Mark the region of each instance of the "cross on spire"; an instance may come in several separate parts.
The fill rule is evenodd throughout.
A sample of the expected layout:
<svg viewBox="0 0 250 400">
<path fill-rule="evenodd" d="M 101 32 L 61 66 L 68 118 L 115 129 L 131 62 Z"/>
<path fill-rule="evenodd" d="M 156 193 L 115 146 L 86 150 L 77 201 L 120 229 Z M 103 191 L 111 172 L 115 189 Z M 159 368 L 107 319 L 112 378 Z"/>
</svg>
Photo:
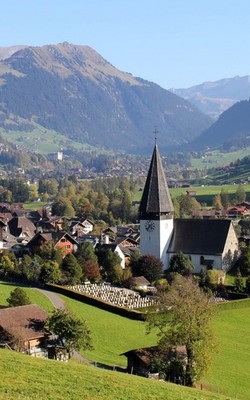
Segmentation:
<svg viewBox="0 0 250 400">
<path fill-rule="evenodd" d="M 155 137 L 155 145 L 157 142 L 157 135 L 159 132 L 156 127 L 155 127 L 153 132 Z"/>
</svg>

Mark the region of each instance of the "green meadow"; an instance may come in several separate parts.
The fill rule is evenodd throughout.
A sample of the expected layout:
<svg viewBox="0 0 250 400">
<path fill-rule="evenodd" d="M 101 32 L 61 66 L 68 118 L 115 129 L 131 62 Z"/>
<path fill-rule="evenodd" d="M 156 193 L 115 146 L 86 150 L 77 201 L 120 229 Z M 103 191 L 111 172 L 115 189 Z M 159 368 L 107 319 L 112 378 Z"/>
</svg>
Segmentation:
<svg viewBox="0 0 250 400">
<path fill-rule="evenodd" d="M 0 371 L 1 375 L 0 384 L 0 399 L 7 400 L 102 400 L 211 400 L 221 399 L 228 400 L 231 398 L 225 396 L 188 388 L 164 382 L 155 381 L 127 374 L 110 371 L 74 362 L 66 363 L 50 360 L 37 359 L 17 353 L 1 349 L 0 352 Z"/>
<path fill-rule="evenodd" d="M 120 355 L 129 350 L 137 348 L 151 346 L 157 344 L 157 337 L 155 332 L 148 334 L 146 332 L 146 324 L 142 321 L 138 321 L 125 318 L 83 303 L 63 297 L 67 307 L 71 312 L 85 319 L 92 335 L 94 350 L 90 351 L 85 351 L 84 355 L 91 360 L 114 366 L 126 367 L 126 357 Z"/>
<path fill-rule="evenodd" d="M 207 375 L 202 381 L 204 386 L 210 390 L 227 395 L 238 399 L 245 400 L 250 399 L 250 360 L 249 356 L 250 352 L 250 299 L 230 302 L 218 306 L 218 311 L 213 322 L 214 330 L 217 342 L 217 347 L 213 357 L 211 369 Z"/>
<path fill-rule="evenodd" d="M 216 350 L 212 355 L 212 364 L 208 374 L 197 384 L 198 389 L 202 384 L 203 391 L 196 391 L 165 383 L 155 382 L 116 372 L 110 372 L 89 366 L 79 365 L 75 362 L 67 364 L 58 363 L 53 361 L 37 360 L 11 352 L 1 352 L 0 360 L 6 367 L 1 374 L 0 392 L 1 396 L 1 387 L 9 387 L 9 397 L 1 397 L 8 399 L 16 398 L 25 399 L 41 398 L 52 399 L 76 399 L 81 398 L 88 399 L 157 399 L 185 399 L 222 398 L 244 400 L 250 400 L 250 381 L 249 377 L 250 365 L 250 299 L 238 301 L 227 302 L 217 306 L 217 310 L 213 322 L 214 333 L 216 340 Z M 90 360 L 113 366 L 126 367 L 126 358 L 121 354 L 131 349 L 149 346 L 157 344 L 157 337 L 156 332 L 146 335 L 145 323 L 128 319 L 66 297 L 62 297 L 67 308 L 75 314 L 86 320 L 92 335 L 94 350 L 82 352 L 84 356 Z M 32 300 L 48 311 L 52 310 L 52 305 L 46 297 L 36 290 L 31 288 L 25 288 Z M 16 286 L 0 283 L 0 304 L 4 305 L 10 292 Z M 18 397 L 15 382 L 20 386 L 21 397 Z M 45 393 L 40 392 L 44 380 Z M 11 364 L 22 365 L 17 370 Z M 205 390 L 215 393 L 206 396 Z M 53 386 L 53 378 L 57 377 L 55 384 Z M 62 397 L 63 390 L 67 394 Z"/>
<path fill-rule="evenodd" d="M 54 308 L 50 300 L 43 294 L 37 290 L 33 288 L 25 286 L 22 286 L 22 287 L 25 291 L 29 297 L 32 303 L 39 305 L 41 308 L 48 312 L 52 312 Z M 0 305 L 6 306 L 8 305 L 7 300 L 9 296 L 11 291 L 13 291 L 16 287 L 20 287 L 20 285 L 15 284 L 7 283 L 0 281 Z"/>
<path fill-rule="evenodd" d="M 226 165 L 228 165 L 232 162 L 234 162 L 239 159 L 241 159 L 247 156 L 249 156 L 250 150 L 249 146 L 248 148 L 241 149 L 237 151 L 231 152 L 220 152 L 219 150 L 207 151 L 205 157 L 201 158 L 192 158 L 191 161 L 192 167 L 201 170 L 213 167 L 218 167 Z"/>
<path fill-rule="evenodd" d="M 226 185 L 219 185 L 197 186 L 171 188 L 169 189 L 171 195 L 173 199 L 183 194 L 185 194 L 189 191 L 196 191 L 195 198 L 201 203 L 205 203 L 210 206 L 212 206 L 214 196 L 220 194 L 222 190 L 226 191 L 229 195 L 230 199 L 233 200 L 238 187 L 238 185 L 230 184 Z M 247 200 L 250 201 L 250 184 L 244 185 L 244 189 L 246 193 Z M 133 197 L 133 201 L 141 201 L 142 191 L 138 191 Z"/>
</svg>

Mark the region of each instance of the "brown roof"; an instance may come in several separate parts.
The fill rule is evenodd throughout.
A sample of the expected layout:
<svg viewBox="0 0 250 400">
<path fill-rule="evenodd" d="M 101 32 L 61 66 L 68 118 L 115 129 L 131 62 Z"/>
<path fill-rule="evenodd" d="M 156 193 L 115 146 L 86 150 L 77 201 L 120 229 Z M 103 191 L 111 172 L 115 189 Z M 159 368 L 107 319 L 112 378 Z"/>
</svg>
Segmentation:
<svg viewBox="0 0 250 400">
<path fill-rule="evenodd" d="M 140 276 L 136 277 L 132 277 L 128 279 L 128 283 L 131 285 L 148 285 L 146 286 L 150 285 L 150 282 L 143 276 Z"/>
<path fill-rule="evenodd" d="M 21 336 L 23 340 L 30 340 L 35 338 L 39 338 L 45 336 L 45 332 L 43 328 L 43 324 L 49 315 L 43 310 L 35 304 L 21 306 L 0 309 L 0 326 L 7 332 L 13 336 L 17 335 Z"/>
</svg>

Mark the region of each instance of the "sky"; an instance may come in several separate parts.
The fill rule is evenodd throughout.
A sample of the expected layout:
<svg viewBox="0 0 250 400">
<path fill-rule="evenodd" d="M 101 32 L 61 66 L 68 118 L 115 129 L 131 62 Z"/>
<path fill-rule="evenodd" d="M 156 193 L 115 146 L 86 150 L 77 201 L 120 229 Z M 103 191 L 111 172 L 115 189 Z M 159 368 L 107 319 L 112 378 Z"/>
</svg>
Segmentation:
<svg viewBox="0 0 250 400">
<path fill-rule="evenodd" d="M 244 0 L 10 0 L 2 1 L 0 16 L 0 47 L 7 47 L 15 45 L 27 45 L 38 46 L 61 43 L 65 41 L 73 44 L 90 46 L 117 68 L 139 77 L 156 83 L 166 89 L 173 88 L 185 88 L 205 82 L 238 76 L 250 75 L 250 0 Z"/>
</svg>

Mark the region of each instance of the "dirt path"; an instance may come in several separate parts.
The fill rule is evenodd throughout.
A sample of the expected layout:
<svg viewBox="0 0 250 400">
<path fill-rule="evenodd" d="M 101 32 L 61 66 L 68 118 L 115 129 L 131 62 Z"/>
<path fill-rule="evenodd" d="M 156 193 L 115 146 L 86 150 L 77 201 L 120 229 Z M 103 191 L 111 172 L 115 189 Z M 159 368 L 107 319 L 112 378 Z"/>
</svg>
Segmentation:
<svg viewBox="0 0 250 400">
<path fill-rule="evenodd" d="M 60 296 L 59 297 L 56 293 L 43 289 L 37 288 L 36 290 L 40 291 L 42 293 L 49 298 L 52 303 L 53 304 L 55 308 L 60 309 L 65 309 L 65 305 L 63 300 L 62 300 Z"/>
</svg>

